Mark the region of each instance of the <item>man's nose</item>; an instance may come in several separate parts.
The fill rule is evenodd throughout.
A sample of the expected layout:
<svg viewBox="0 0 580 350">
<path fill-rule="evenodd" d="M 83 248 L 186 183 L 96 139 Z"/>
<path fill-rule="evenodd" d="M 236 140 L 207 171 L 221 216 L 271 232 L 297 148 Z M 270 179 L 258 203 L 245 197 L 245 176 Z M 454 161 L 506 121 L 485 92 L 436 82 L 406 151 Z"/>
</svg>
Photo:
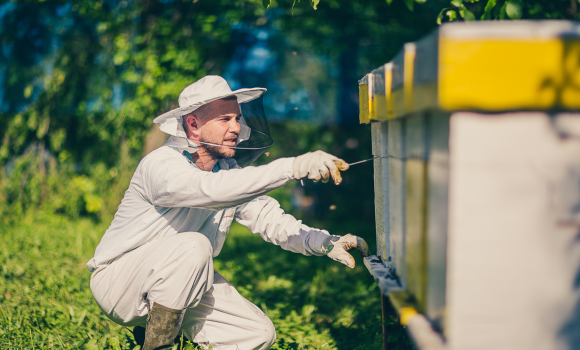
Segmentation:
<svg viewBox="0 0 580 350">
<path fill-rule="evenodd" d="M 241 128 L 240 124 L 238 120 L 234 118 L 230 123 L 230 132 L 235 133 L 239 135 Z"/>
</svg>

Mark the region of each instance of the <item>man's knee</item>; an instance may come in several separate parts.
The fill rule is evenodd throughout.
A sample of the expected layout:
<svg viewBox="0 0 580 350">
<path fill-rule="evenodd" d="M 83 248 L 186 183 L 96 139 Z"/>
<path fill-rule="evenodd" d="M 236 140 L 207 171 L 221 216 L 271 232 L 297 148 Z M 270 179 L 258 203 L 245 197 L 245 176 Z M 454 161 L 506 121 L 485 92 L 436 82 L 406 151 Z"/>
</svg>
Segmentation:
<svg viewBox="0 0 580 350">
<path fill-rule="evenodd" d="M 256 331 L 255 337 L 259 342 L 259 349 L 269 349 L 274 343 L 276 339 L 276 333 L 275 328 L 271 320 L 267 317 L 263 317 L 261 321 L 262 325 L 261 329 Z"/>
<path fill-rule="evenodd" d="M 163 255 L 159 255 L 159 261 L 154 269 L 155 273 L 154 282 L 148 292 L 148 298 L 167 308 L 176 309 L 182 309 L 201 299 L 201 296 L 209 290 L 213 284 L 213 250 L 207 237 L 199 233 L 188 232 L 174 235 L 165 241 L 162 247 Z"/>
<path fill-rule="evenodd" d="M 164 259 L 163 268 L 158 271 L 163 274 L 163 279 L 167 281 L 172 280 L 174 284 L 176 279 L 188 290 L 192 283 L 202 283 L 207 285 L 204 289 L 209 289 L 213 282 L 213 250 L 210 242 L 207 237 L 199 233 L 194 232 L 178 233 L 167 242 L 169 248 Z"/>
<path fill-rule="evenodd" d="M 184 245 L 187 245 L 192 248 L 205 250 L 209 250 L 213 251 L 212 245 L 207 236 L 197 232 L 183 232 L 175 235 L 180 238 Z"/>
<path fill-rule="evenodd" d="M 190 264 L 197 265 L 205 263 L 211 260 L 213 255 L 213 248 L 208 238 L 203 234 L 195 232 L 187 232 L 176 234 L 177 246 L 174 253 L 182 259 L 185 264 Z"/>
</svg>

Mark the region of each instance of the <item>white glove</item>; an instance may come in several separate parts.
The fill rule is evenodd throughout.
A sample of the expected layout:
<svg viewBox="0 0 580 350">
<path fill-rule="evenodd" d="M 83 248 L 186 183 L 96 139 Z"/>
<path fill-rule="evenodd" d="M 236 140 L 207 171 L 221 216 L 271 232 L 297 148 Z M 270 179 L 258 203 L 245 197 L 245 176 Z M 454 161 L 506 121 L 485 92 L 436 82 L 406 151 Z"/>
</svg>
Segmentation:
<svg viewBox="0 0 580 350">
<path fill-rule="evenodd" d="M 351 268 L 355 268 L 355 261 L 351 254 L 348 253 L 349 250 L 356 248 L 361 256 L 361 257 L 365 257 L 369 255 L 369 247 L 365 240 L 360 237 L 348 234 L 343 236 L 338 236 L 334 235 L 327 237 L 323 243 L 323 247 L 326 251 L 326 255 L 332 259 L 341 263 Z"/>
<path fill-rule="evenodd" d="M 329 177 L 331 176 L 336 185 L 340 184 L 343 181 L 339 170 L 344 171 L 348 169 L 349 165 L 345 161 L 325 152 L 319 150 L 314 152 L 302 155 L 295 158 L 293 165 L 293 174 L 295 179 L 299 180 L 306 177 L 312 180 L 317 181 L 321 180 L 325 183 L 329 181 Z"/>
</svg>

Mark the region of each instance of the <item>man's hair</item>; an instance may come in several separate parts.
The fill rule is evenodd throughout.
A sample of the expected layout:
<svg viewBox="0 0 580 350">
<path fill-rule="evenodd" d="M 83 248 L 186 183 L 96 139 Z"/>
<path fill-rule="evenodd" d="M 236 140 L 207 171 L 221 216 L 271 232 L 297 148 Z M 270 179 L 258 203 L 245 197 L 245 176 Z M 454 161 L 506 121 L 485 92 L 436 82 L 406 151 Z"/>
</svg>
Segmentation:
<svg viewBox="0 0 580 350">
<path fill-rule="evenodd" d="M 187 124 L 187 118 L 191 115 L 195 116 L 199 121 L 205 121 L 210 114 L 212 109 L 212 103 L 216 101 L 211 102 L 203 105 L 197 109 L 192 112 L 187 114 L 182 117 L 183 121 L 183 127 L 186 133 L 189 127 Z M 235 95 L 231 95 L 220 99 L 218 100 L 237 100 L 237 97 Z"/>
</svg>

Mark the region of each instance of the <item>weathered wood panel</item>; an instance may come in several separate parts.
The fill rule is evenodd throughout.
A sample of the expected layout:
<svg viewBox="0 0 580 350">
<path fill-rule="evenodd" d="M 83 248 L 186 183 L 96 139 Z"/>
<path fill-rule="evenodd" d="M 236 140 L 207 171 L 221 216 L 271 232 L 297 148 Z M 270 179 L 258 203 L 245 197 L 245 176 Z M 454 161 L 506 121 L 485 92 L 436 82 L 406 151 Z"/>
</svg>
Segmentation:
<svg viewBox="0 0 580 350">
<path fill-rule="evenodd" d="M 391 260 L 401 280 L 402 285 L 405 286 L 405 240 L 404 240 L 405 226 L 405 145 L 404 141 L 405 137 L 404 130 L 405 120 L 394 120 L 389 122 L 388 129 L 389 171 L 389 207 L 390 237 Z"/>
<path fill-rule="evenodd" d="M 449 151 L 448 147 L 449 127 L 449 113 L 433 112 L 428 115 L 427 129 L 428 133 L 427 201 L 426 219 L 427 223 L 426 234 L 427 243 L 426 254 L 427 261 L 426 302 L 426 308 L 425 312 L 427 316 L 438 330 L 442 330 L 444 326 L 443 319 L 445 308 L 446 274 L 447 224 L 448 189 L 449 175 Z"/>
<path fill-rule="evenodd" d="M 389 234 L 390 230 L 389 219 L 389 169 L 388 146 L 388 127 L 387 123 L 381 122 L 374 122 L 371 124 L 372 136 L 372 155 L 381 157 L 374 160 L 374 179 L 375 201 L 375 218 L 376 226 L 377 254 L 383 260 L 389 260 L 390 246 Z"/>
<path fill-rule="evenodd" d="M 425 307 L 427 270 L 426 265 L 426 198 L 427 186 L 426 135 L 425 118 L 423 114 L 417 114 L 407 118 L 405 126 L 406 161 L 405 168 L 405 203 L 406 225 L 405 237 L 406 267 L 406 288 L 417 300 L 418 312 L 424 312 Z"/>
</svg>

